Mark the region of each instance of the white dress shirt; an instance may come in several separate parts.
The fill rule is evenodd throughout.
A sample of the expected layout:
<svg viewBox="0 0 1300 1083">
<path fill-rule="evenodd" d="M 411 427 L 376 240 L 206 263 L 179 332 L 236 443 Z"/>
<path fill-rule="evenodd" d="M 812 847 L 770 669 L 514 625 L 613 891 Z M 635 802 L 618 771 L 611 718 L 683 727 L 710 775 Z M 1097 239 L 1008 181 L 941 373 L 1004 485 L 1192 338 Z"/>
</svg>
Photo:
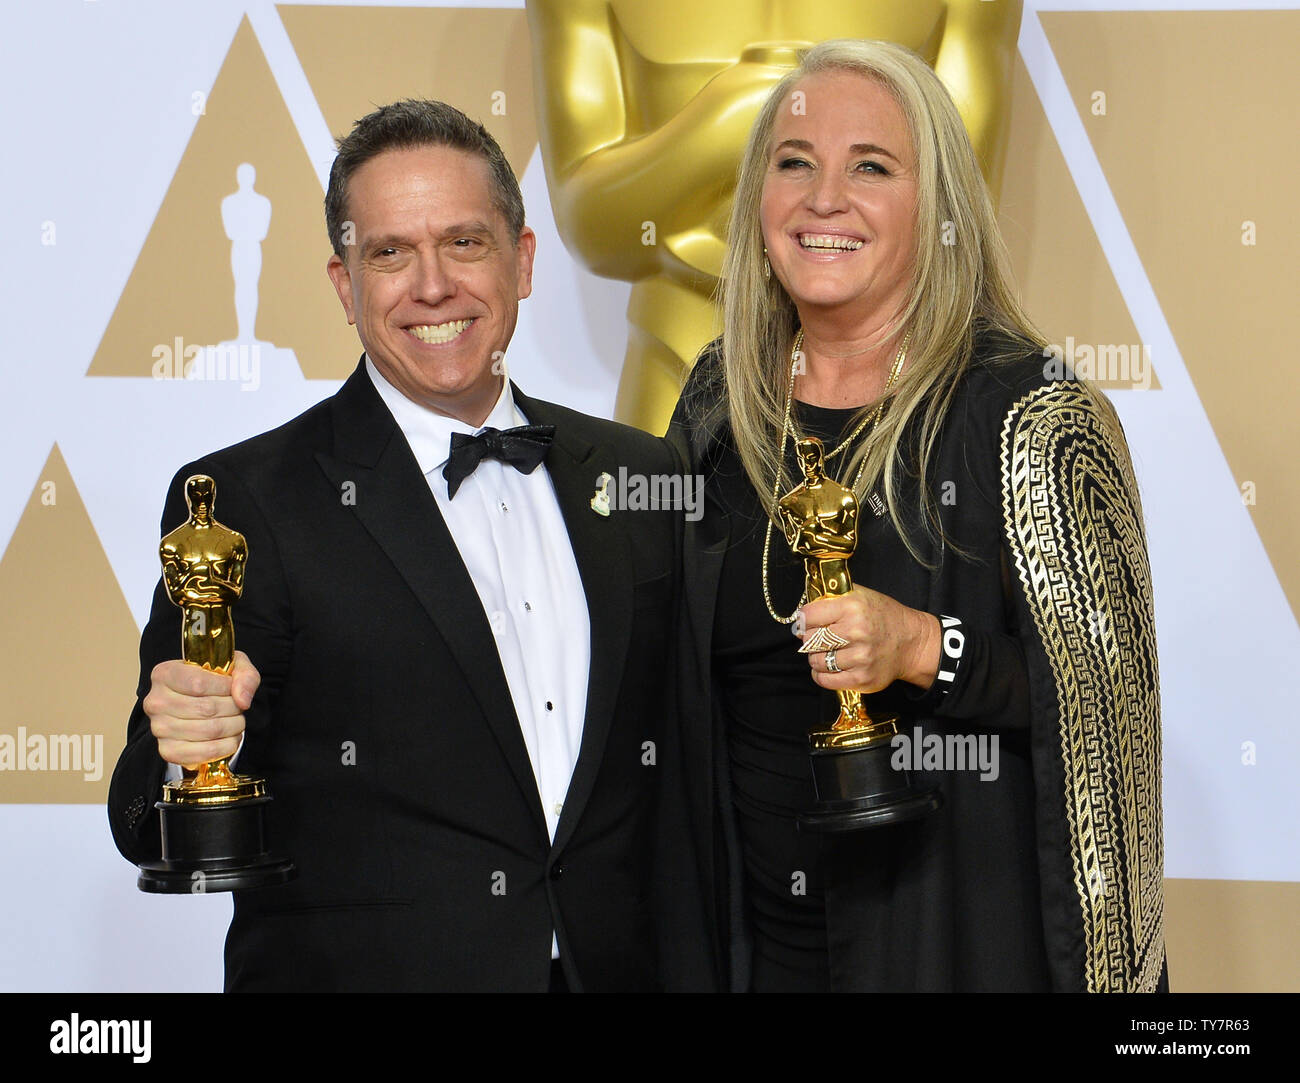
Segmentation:
<svg viewBox="0 0 1300 1083">
<path fill-rule="evenodd" d="M 583 734 L 590 659 L 590 624 L 583 585 L 550 476 L 542 465 L 528 475 L 496 459 L 484 458 L 451 499 L 443 473 L 453 432 L 475 434 L 489 427 L 502 430 L 529 423 L 515 403 L 507 377 L 501 395 L 483 425 L 477 428 L 418 406 L 387 382 L 367 357 L 366 370 L 408 442 L 469 573 L 491 627 L 534 774 L 550 837 L 554 839 Z"/>
<path fill-rule="evenodd" d="M 449 458 L 451 433 L 476 434 L 489 427 L 501 430 L 529 423 L 514 402 L 508 375 L 496 405 L 479 428 L 418 406 L 390 384 L 366 356 L 366 370 L 409 444 L 467 569 L 491 627 L 537 785 L 549 835 L 553 841 L 582 740 L 590 660 L 590 624 L 583 585 L 551 479 L 542 465 L 528 475 L 496 459 L 484 458 L 450 498 L 443 470 Z M 553 932 L 552 959 L 559 959 L 558 944 Z"/>
</svg>

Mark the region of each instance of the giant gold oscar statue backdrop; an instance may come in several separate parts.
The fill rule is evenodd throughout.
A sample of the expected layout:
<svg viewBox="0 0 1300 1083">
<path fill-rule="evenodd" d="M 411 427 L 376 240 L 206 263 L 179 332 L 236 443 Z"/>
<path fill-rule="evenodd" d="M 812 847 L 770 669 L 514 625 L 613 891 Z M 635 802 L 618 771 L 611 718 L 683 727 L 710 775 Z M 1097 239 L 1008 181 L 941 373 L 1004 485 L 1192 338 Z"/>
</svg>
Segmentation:
<svg viewBox="0 0 1300 1083">
<path fill-rule="evenodd" d="M 712 295 L 720 274 L 735 174 L 749 130 L 767 93 L 798 61 L 798 49 L 829 38 L 881 38 L 905 44 L 930 61 L 955 95 L 991 185 L 996 189 L 1002 168 L 1011 65 L 1021 14 L 1020 3 L 982 0 L 825 0 L 734 0 L 726 5 L 670 0 L 651 5 L 632 0 L 528 0 L 544 162 L 556 221 L 570 250 L 595 273 L 633 282 L 628 309 L 628 340 L 617 396 L 616 417 L 656 433 L 665 431 L 684 376 L 699 351 L 719 330 Z"/>
</svg>

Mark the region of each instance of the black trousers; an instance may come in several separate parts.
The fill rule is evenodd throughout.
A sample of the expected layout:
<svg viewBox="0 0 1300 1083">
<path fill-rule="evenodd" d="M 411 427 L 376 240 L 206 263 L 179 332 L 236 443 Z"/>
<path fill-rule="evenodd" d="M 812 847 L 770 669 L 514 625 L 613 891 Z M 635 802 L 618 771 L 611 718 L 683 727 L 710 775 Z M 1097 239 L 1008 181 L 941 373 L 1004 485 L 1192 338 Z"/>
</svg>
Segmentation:
<svg viewBox="0 0 1300 1083">
<path fill-rule="evenodd" d="M 562 965 L 560 959 L 552 959 L 549 990 L 550 993 L 569 993 L 570 991 L 567 981 L 565 977 Z"/>
</svg>

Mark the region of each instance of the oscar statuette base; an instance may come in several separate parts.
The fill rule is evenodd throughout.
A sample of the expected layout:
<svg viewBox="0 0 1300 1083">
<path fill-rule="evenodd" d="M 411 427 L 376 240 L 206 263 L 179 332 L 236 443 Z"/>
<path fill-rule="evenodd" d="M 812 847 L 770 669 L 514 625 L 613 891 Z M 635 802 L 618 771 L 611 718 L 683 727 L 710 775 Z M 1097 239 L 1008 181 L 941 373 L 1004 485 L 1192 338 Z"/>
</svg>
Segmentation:
<svg viewBox="0 0 1300 1083">
<path fill-rule="evenodd" d="M 271 799 L 265 795 L 216 803 L 184 803 L 166 800 L 155 803 L 161 818 L 162 860 L 139 865 L 138 888 L 148 893 L 193 894 L 251 889 L 287 883 L 298 875 L 293 862 L 268 853 L 263 813 Z"/>
<path fill-rule="evenodd" d="M 920 819 L 942 806 L 942 796 L 937 789 L 918 789 L 909 772 L 892 767 L 894 725 L 885 722 L 872 736 L 831 732 L 810 734 L 810 754 L 817 801 L 813 808 L 797 814 L 797 827 L 802 832 L 827 833 L 845 832 Z"/>
</svg>

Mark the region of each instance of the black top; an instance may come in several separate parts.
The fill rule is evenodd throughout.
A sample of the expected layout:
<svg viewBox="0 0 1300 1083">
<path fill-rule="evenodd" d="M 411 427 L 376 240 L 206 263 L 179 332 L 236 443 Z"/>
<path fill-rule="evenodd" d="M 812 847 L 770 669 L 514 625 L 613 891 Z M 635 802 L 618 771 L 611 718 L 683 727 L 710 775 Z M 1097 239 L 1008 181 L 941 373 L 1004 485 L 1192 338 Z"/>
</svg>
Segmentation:
<svg viewBox="0 0 1300 1083">
<path fill-rule="evenodd" d="M 754 935 L 754 992 L 830 991 L 820 836 L 796 830 L 795 816 L 815 803 L 806 735 L 835 721 L 839 707 L 835 693 L 816 686 L 791 624 L 776 623 L 767 611 L 762 590 L 762 555 L 767 518 L 731 442 L 726 443 L 708 480 L 734 521 L 721 572 L 721 596 L 729 601 L 717 607 L 714 629 L 714 660 L 725 712 L 734 808 L 744 859 L 748 916 Z M 888 520 L 874 516 L 864 502 L 860 518 L 860 543 L 849 565 L 854 582 L 893 592 L 910 560 Z M 783 616 L 791 614 L 801 596 L 805 576 L 803 560 L 792 553 L 780 530 L 773 526 L 769 556 L 769 587 L 774 608 Z M 860 411 L 827 409 L 796 403 L 795 422 L 800 434 L 821 437 L 829 454 L 849 433 Z M 843 472 L 856 445 L 827 462 L 827 473 L 835 477 Z M 787 441 L 787 458 L 792 477 L 799 477 L 791 440 Z M 896 710 L 897 695 L 866 696 L 867 706 L 889 700 Z"/>
</svg>

